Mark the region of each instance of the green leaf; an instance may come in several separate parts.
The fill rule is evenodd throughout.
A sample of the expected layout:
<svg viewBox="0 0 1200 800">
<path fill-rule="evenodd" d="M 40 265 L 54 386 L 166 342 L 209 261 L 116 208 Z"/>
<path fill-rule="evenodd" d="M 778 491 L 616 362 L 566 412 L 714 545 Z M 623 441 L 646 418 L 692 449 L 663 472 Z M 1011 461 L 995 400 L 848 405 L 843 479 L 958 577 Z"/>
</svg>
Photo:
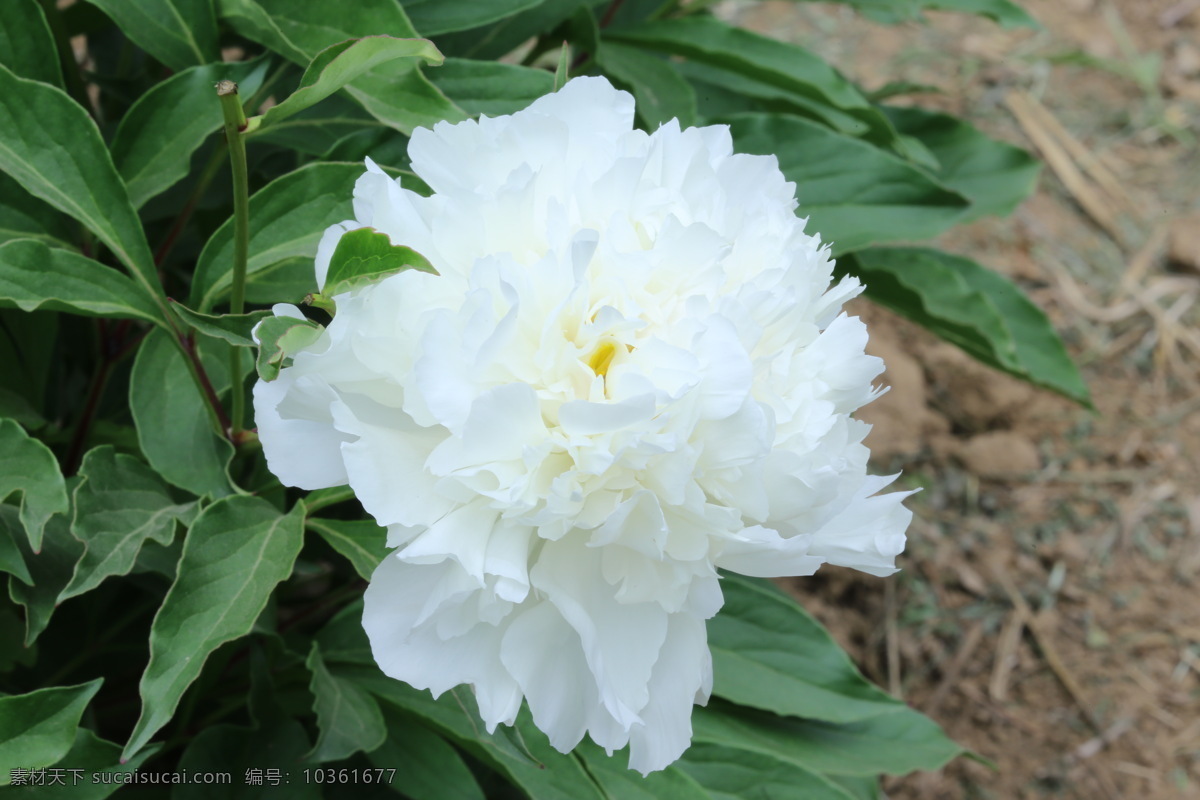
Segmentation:
<svg viewBox="0 0 1200 800">
<path fill-rule="evenodd" d="M 159 324 L 161 320 L 161 313 L 155 304 L 133 280 L 113 268 L 71 251 L 52 247 L 37 239 L 15 239 L 0 246 L 0 306 L 15 306 L 24 311 L 43 309 L 99 317 L 136 318 Z"/>
<path fill-rule="evenodd" d="M 20 518 L 33 551 L 40 551 L 44 525 L 53 514 L 67 512 L 68 506 L 65 483 L 55 456 L 40 440 L 32 438 L 14 421 L 4 418 L 0 423 L 0 500 L 7 498 L 15 492 L 21 492 Z"/>
<path fill-rule="evenodd" d="M 781 113 L 798 115 L 819 122 L 837 132 L 861 138 L 872 133 L 871 128 L 858 117 L 827 104 L 765 82 L 707 64 L 694 61 L 685 61 L 676 66 L 694 87 L 699 113 L 706 119 L 714 119 L 749 112 Z"/>
<path fill-rule="evenodd" d="M 572 752 L 584 765 L 588 773 L 608 797 L 623 800 L 711 800 L 714 796 L 680 768 L 681 764 L 677 763 L 644 777 L 628 768 L 626 751 L 622 750 L 611 756 L 589 740 L 584 740 Z M 755 797 L 748 793 L 745 797 Z"/>
<path fill-rule="evenodd" d="M 52 246 L 75 250 L 73 242 L 77 225 L 50 205 L 32 196 L 6 174 L 0 171 L 0 243 L 19 238 L 36 238 Z"/>
<path fill-rule="evenodd" d="M 144 543 L 149 540 L 165 546 L 174 538 L 176 523 L 189 524 L 197 511 L 196 503 L 175 504 L 157 475 L 134 457 L 115 452 L 110 445 L 93 449 L 86 454 L 80 468 L 81 480 L 73 491 L 74 509 L 72 534 L 86 546 L 83 555 L 76 564 L 73 577 L 59 597 L 59 602 L 91 590 L 109 576 L 128 574 Z"/>
<path fill-rule="evenodd" d="M 53 37 L 43 10 L 37 0 L 8 0 L 0 17 L 0 62 L 18 76 L 46 83 L 61 88 L 63 83 L 60 61 Z"/>
<path fill-rule="evenodd" d="M 45 425 L 46 420 L 29 402 L 26 398 L 11 389 L 0 387 L 0 417 L 6 417 L 14 420 L 24 428 L 28 430 L 35 430 Z"/>
<path fill-rule="evenodd" d="M 714 800 L 738 800 L 755 796 L 768 797 L 774 800 L 854 800 L 844 790 L 821 775 L 797 765 L 766 754 L 729 746 L 702 743 L 691 746 L 676 767 L 703 787 Z"/>
<path fill-rule="evenodd" d="M 423 196 L 430 196 L 433 191 L 410 171 L 395 167 L 409 164 L 407 149 L 408 139 L 396 135 L 394 130 L 378 124 L 375 128 L 364 128 L 340 137 L 322 158 L 328 161 L 337 161 L 361 163 L 368 157 L 390 175 L 399 176 L 403 186 Z"/>
<path fill-rule="evenodd" d="M 894 23 L 921 20 L 921 9 L 932 9 L 970 13 L 987 17 L 1007 28 L 1023 27 L 1040 28 L 1036 20 L 1011 0 L 834 0 L 854 7 L 866 16 L 874 20 L 886 23 Z"/>
<path fill-rule="evenodd" d="M 596 0 L 543 0 L 526 10 L 490 24 L 443 36 L 438 37 L 439 48 L 448 55 L 487 61 L 497 59 L 511 52 L 528 40 L 549 32 L 574 14 L 579 8 L 598 4 Z"/>
<path fill-rule="evenodd" d="M 344 668 L 339 674 L 350 677 L 384 702 L 421 718 L 423 722 L 491 766 L 530 796 L 543 800 L 599 800 L 603 797 L 577 760 L 554 750 L 545 735 L 534 726 L 527 707 L 520 712 L 514 727 L 499 726 L 494 734 L 488 734 L 479 716 L 475 700 L 469 691 L 454 688 L 434 701 L 429 692 L 417 690 L 401 682 L 388 678 L 375 669 L 358 669 Z"/>
<path fill-rule="evenodd" d="M 306 663 L 311 673 L 310 690 L 315 697 L 314 710 L 317 716 L 319 734 L 317 743 L 306 757 L 307 761 L 321 763 L 343 759 L 361 751 L 369 753 L 384 743 L 388 733 L 382 714 L 375 700 L 365 689 L 353 682 L 331 675 L 321 658 L 318 644 L 313 641 Z"/>
<path fill-rule="evenodd" d="M 71 750 L 83 711 L 103 683 L 103 679 L 97 679 L 88 683 L 70 687 L 55 687 L 42 689 L 26 694 L 0 697 L 0 786 L 7 786 L 11 781 L 11 771 L 18 768 L 39 768 L 52 765 Z"/>
<path fill-rule="evenodd" d="M 491 0 L 485 4 L 474 0 L 402 0 L 402 4 L 414 27 L 424 35 L 430 36 L 480 27 L 498 21 L 539 4 L 541 0 Z"/>
<path fill-rule="evenodd" d="M 515 113 L 554 89 L 554 76 L 548 71 L 498 62 L 448 58 L 440 68 L 431 72 L 431 81 L 468 114 L 474 117 L 483 114 L 491 117 Z"/>
<path fill-rule="evenodd" d="M 384 708 L 383 714 L 387 728 L 387 737 L 384 744 L 367 754 L 369 761 L 377 768 L 395 771 L 394 779 L 390 784 L 391 788 L 414 800 L 444 800 L 449 797 L 458 800 L 484 800 L 484 795 L 466 763 L 456 750 L 435 733 L 405 715 Z"/>
<path fill-rule="evenodd" d="M 0 65 L 0 170 L 9 174 L 29 192 L 77 220 L 94 233 L 130 271 L 151 297 L 161 296 L 156 270 L 142 227 L 97 128 L 85 110 L 57 88 L 38 82 L 21 79 Z"/>
<path fill-rule="evenodd" d="M 302 659 L 289 651 L 271 665 L 256 641 L 250 649 L 251 684 L 247 702 L 253 727 L 224 724 L 207 728 L 194 739 L 180 759 L 179 767 L 190 772 L 229 772 L 233 778 L 229 786 L 222 787 L 219 797 L 249 800 L 290 800 L 296 798 L 319 800 L 322 796 L 321 785 L 308 779 L 296 768 L 311 746 L 304 728 L 281 705 L 271 671 L 272 665 L 278 670 L 282 680 L 285 668 L 290 682 L 301 675 Z M 174 787 L 171 800 L 209 800 L 213 790 L 201 783 Z M 300 669 L 287 669 L 294 665 Z"/>
<path fill-rule="evenodd" d="M 268 64 L 264 59 L 243 62 L 211 64 L 186 69 L 155 85 L 138 99 L 123 117 L 112 142 L 111 150 L 113 162 L 126 184 L 131 201 L 136 209 L 190 175 L 192 157 L 205 141 L 223 126 L 223 113 L 213 85 L 225 78 L 238 83 L 244 96 L 249 96 L 261 83 Z"/>
<path fill-rule="evenodd" d="M 169 721 L 184 691 L 199 675 L 208 656 L 221 645 L 249 633 L 277 584 L 289 577 L 303 541 L 304 504 L 298 503 L 286 517 L 261 498 L 240 495 L 219 499 L 204 510 L 189 529 L 176 579 L 153 620 L 150 637 L 150 659 L 139 685 L 143 711 L 123 752 L 125 758 L 136 753 Z"/>
<path fill-rule="evenodd" d="M 931 720 L 908 708 L 851 723 L 832 723 L 778 716 L 766 712 L 732 706 L 714 699 L 707 708 L 697 708 L 693 715 L 693 746 L 708 743 L 765 754 L 813 772 L 835 775 L 873 776 L 881 773 L 903 774 L 916 770 L 937 770 L 962 752 Z"/>
<path fill-rule="evenodd" d="M 569 59 L 570 49 L 568 41 L 564 41 L 560 49 L 559 56 L 553 79 L 553 88 L 555 92 L 569 81 Z"/>
<path fill-rule="evenodd" d="M 388 36 L 368 36 L 335 44 L 318 53 L 306 70 L 296 91 L 279 104 L 269 109 L 261 117 L 261 128 L 269 127 L 317 103 L 345 86 L 360 75 L 385 62 L 401 59 L 427 62 L 436 65 L 442 62 L 442 55 L 432 43 L 424 39 L 401 39 Z"/>
<path fill-rule="evenodd" d="M 944 185 L 968 198 L 972 204 L 961 221 L 966 222 L 991 214 L 1003 216 L 1008 214 L 1035 190 L 1041 164 L 1027 152 L 1017 147 L 992 139 L 965 122 L 950 115 L 915 108 L 885 107 L 885 111 L 901 133 L 916 138 L 933 154 L 940 166 L 932 173 Z"/>
<path fill-rule="evenodd" d="M 332 255 L 322 291 L 325 296 L 332 297 L 378 281 L 386 277 L 411 269 L 437 275 L 437 271 L 424 256 L 405 246 L 392 244 L 389 236 L 368 227 L 347 231 L 340 237 Z"/>
<path fill-rule="evenodd" d="M 582 3 L 565 23 L 553 32 L 556 37 L 561 33 L 565 39 L 577 53 L 590 54 L 598 52 L 600 48 L 600 30 L 599 23 L 592 9 L 588 3 Z M 564 66 L 564 74 L 568 71 Z"/>
<path fill-rule="evenodd" d="M 253 347 L 257 344 L 251 336 L 254 327 L 263 320 L 272 316 L 271 310 L 258 310 L 242 314 L 206 314 L 192 310 L 171 299 L 171 307 L 183 322 L 198 332 L 210 337 L 220 339 L 236 346 Z"/>
<path fill-rule="evenodd" d="M 934 85 L 906 80 L 892 80 L 879 88 L 869 92 L 867 96 L 872 102 L 879 103 L 894 97 L 915 94 L 936 94 L 941 95 L 945 94 L 944 90 Z"/>
<path fill-rule="evenodd" d="M 291 0 L 218 0 L 221 16 L 241 34 L 279 53 L 295 63 L 306 66 L 324 49 L 348 39 L 378 35 L 410 39 L 418 36 L 399 4 L 392 0 L 357 0 L 351 4 L 296 3 Z M 407 134 L 419 126 L 430 126 L 444 119 L 456 121 L 464 118 L 463 113 L 443 96 L 423 75 L 413 59 L 382 62 L 356 78 L 346 89 L 366 110 L 382 122 Z"/>
<path fill-rule="evenodd" d="M 26 313 L 16 309 L 0 309 L 0 372 L 4 373 L 6 387 L 36 409 L 45 407 L 48 378 L 52 367 L 56 367 L 60 315 L 55 313 Z"/>
<path fill-rule="evenodd" d="M 0 571 L 13 575 L 28 586 L 34 585 L 34 581 L 25 562 L 22 550 L 28 548 L 28 540 L 23 526 L 18 518 L 16 509 L 11 506 L 0 506 Z"/>
<path fill-rule="evenodd" d="M 902 703 L 866 681 L 826 630 L 792 599 L 774 588 L 770 584 L 727 573 L 721 582 L 725 602 L 719 614 L 707 624 L 715 679 L 713 693 L 739 704 L 790 715 L 836 722 L 854 721 L 904 708 Z"/>
<path fill-rule="evenodd" d="M 662 20 L 624 29 L 606 31 L 606 39 L 677 55 L 778 88 L 801 100 L 810 108 L 825 106 L 840 110 L 867 126 L 868 138 L 882 145 L 891 146 L 895 139 L 895 133 L 887 119 L 871 105 L 856 87 L 822 59 L 801 47 L 730 26 L 713 18 L 699 16 L 680 19 Z"/>
<path fill-rule="evenodd" d="M 247 271 L 247 301 L 253 303 L 272 303 L 291 298 L 297 300 L 317 289 L 313 262 L 319 241 L 327 227 L 352 216 L 352 194 L 355 183 L 366 171 L 361 164 L 335 163 L 314 163 L 284 175 L 254 194 L 249 200 L 249 215 L 252 220 Z M 228 220 L 212 236 L 199 257 L 188 306 L 206 313 L 228 293 L 232 277 L 232 220 Z"/>
<path fill-rule="evenodd" d="M 369 581 L 375 569 L 382 561 L 389 551 L 386 542 L 387 530 L 379 526 L 372 520 L 350 521 L 315 518 L 309 518 L 306 522 L 306 527 L 320 535 L 332 548 L 348 559 L 359 576 Z"/>
<path fill-rule="evenodd" d="M 36 645 L 27 648 L 24 644 L 25 622 L 15 606 L 8 604 L 0 604 L 0 672 L 10 672 L 19 667 L 36 668 L 39 653 Z M 4 535 L 0 530 L 0 538 Z"/>
<path fill-rule="evenodd" d="M 263 381 L 272 381 L 277 377 L 286 359 L 316 342 L 324 331 L 323 327 L 312 321 L 286 316 L 266 318 L 256 331 L 260 346 L 256 362 L 257 373 Z"/>
<path fill-rule="evenodd" d="M 231 782 L 218 788 L 201 783 L 181 784 L 173 787 L 170 800 L 208 800 L 216 796 L 223 800 L 321 800 L 321 784 L 307 781 L 298 765 L 309 744 L 303 726 L 294 719 L 283 719 L 257 728 L 224 724 L 208 727 L 191 741 L 179 762 L 179 770 L 194 775 L 201 773 L 230 773 Z M 266 776 L 267 770 L 278 770 L 278 782 Z"/>
<path fill-rule="evenodd" d="M 362 625 L 363 601 L 359 598 L 349 604 L 331 618 L 316 635 L 315 640 L 320 647 L 324 661 L 329 664 L 339 663 L 368 666 L 374 668 L 376 663 L 373 656 L 369 641 Z"/>
<path fill-rule="evenodd" d="M 841 775 L 829 777 L 831 781 L 840 787 L 855 800 L 883 800 L 880 785 L 880 780 L 878 776 L 849 776 Z"/>
<path fill-rule="evenodd" d="M 809 217 L 807 233 L 819 233 L 823 242 L 831 242 L 835 255 L 876 243 L 902 240 L 909 241 L 933 237 L 957 223 L 968 206 L 968 200 L 937 183 L 916 167 L 861 140 L 841 135 L 807 120 L 787 115 L 745 114 L 729 119 L 737 151 L 777 157 L 784 176 L 797 184 L 798 214 Z"/>
<path fill-rule="evenodd" d="M 958 346 L 982 362 L 1091 407 L 1089 390 L 1045 314 L 1011 281 L 969 259 L 926 248 L 872 248 L 851 254 L 838 264 L 837 271 L 859 276 L 866 286 L 866 296 L 908 318 Z"/>
<path fill-rule="evenodd" d="M 631 88 L 636 100 L 636 112 L 648 129 L 652 131 L 671 119 L 678 119 L 681 127 L 694 126 L 696 119 L 696 95 L 691 86 L 672 62 L 633 47 L 604 39 L 596 56 L 597 61 L 607 74 Z"/>
<path fill-rule="evenodd" d="M 177 71 L 192 66 L 221 61 L 216 24 L 211 0 L 155 0 L 151 2 L 131 2 L 127 0 L 90 0 L 116 22 L 123 32 L 136 44 L 166 66 Z"/>
<path fill-rule="evenodd" d="M 170 340 L 170 334 L 160 329 L 151 332 L 141 345 L 130 376 L 129 402 L 141 449 L 151 467 L 168 482 L 199 496 L 224 496 L 232 491 L 227 469 L 234 450 L 228 440 L 215 434 L 210 423 L 204 400 L 197 390 L 183 356 Z M 195 343 L 208 376 L 219 394 L 230 387 L 227 346 L 203 336 Z"/>
<path fill-rule="evenodd" d="M 33 644 L 47 626 L 58 604 L 58 596 L 71 579 L 76 564 L 84 549 L 82 544 L 71 535 L 68 517 L 56 514 L 47 522 L 41 552 L 35 554 L 23 538 L 16 542 L 32 580 L 27 585 L 12 577 L 9 582 L 9 595 L 14 602 L 25 607 L 26 628 L 25 643 L 27 647 Z M 14 520 L 11 507 L 0 506 L 0 513 L 7 517 L 5 524 L 12 532 Z"/>
<path fill-rule="evenodd" d="M 122 779 L 114 777 L 134 772 L 157 751 L 157 747 L 148 748 L 125 764 L 120 763 L 121 746 L 101 738 L 88 728 L 77 728 L 72 748 L 54 765 L 66 771 L 64 782 L 60 784 L 10 786 L 5 793 L 6 799 L 23 800 L 103 800 L 122 786 Z"/>
<path fill-rule="evenodd" d="M 314 515 L 325 508 L 356 499 L 353 489 L 347 485 L 316 490 L 308 493 L 304 499 L 306 507 L 310 516 Z"/>
<path fill-rule="evenodd" d="M 402 139 L 393 131 L 365 112 L 360 105 L 344 95 L 334 94 L 315 106 L 304 110 L 282 121 L 274 122 L 267 128 L 260 127 L 246 135 L 256 144 L 267 143 L 319 157 L 323 161 L 361 161 L 361 158 L 334 158 L 329 155 L 341 141 L 353 135 L 374 135 L 391 140 Z"/>
</svg>

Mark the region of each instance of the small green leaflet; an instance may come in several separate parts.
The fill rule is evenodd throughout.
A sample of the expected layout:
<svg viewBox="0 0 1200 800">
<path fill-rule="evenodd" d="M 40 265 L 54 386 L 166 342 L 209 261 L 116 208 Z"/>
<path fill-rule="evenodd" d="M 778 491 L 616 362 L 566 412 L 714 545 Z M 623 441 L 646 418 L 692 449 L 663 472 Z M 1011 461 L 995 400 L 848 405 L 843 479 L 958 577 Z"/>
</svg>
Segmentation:
<svg viewBox="0 0 1200 800">
<path fill-rule="evenodd" d="M 250 120 L 251 131 L 260 125 L 265 128 L 275 124 L 322 100 L 342 88 L 360 75 L 379 64 L 396 59 L 418 59 L 436 65 L 441 63 L 442 56 L 433 43 L 423 39 L 409 39 L 386 36 L 369 36 L 338 43 L 324 49 L 315 56 L 302 77 L 299 88 L 284 101 L 269 109 L 259 118 Z"/>
<path fill-rule="evenodd" d="M 409 269 L 415 269 L 436 275 L 437 271 L 424 256 L 405 246 L 393 245 L 387 235 L 366 227 L 347 232 L 340 238 L 333 254 L 321 294 L 327 299 Z"/>
<path fill-rule="evenodd" d="M 17 492 L 21 492 L 20 515 L 30 546 L 35 553 L 41 550 L 44 525 L 53 514 L 68 511 L 68 499 L 64 481 L 57 460 L 49 448 L 39 440 L 31 437 L 15 422 L 9 419 L 0 420 L 0 501 Z"/>
<path fill-rule="evenodd" d="M 316 342 L 324 331 L 323 327 L 316 323 L 303 319 L 283 316 L 266 318 L 258 327 L 255 334 L 260 343 L 259 355 L 256 361 L 256 367 L 259 377 L 265 381 L 272 381 L 277 377 L 285 359 Z"/>
<path fill-rule="evenodd" d="M 369 581 L 375 569 L 382 561 L 388 552 L 386 541 L 387 532 L 372 520 L 348 521 L 317 518 L 311 518 L 306 521 L 306 528 L 317 533 L 335 550 L 349 560 L 357 573 L 364 579 Z"/>
<path fill-rule="evenodd" d="M 70 582 L 59 595 L 59 602 L 94 589 L 108 577 L 129 574 L 143 545 L 150 540 L 165 547 L 174 538 L 177 520 L 188 525 L 198 511 L 197 503 L 175 504 L 161 478 L 152 470 L 133 456 L 115 452 L 112 446 L 104 445 L 87 452 L 80 468 L 82 479 L 74 489 L 72 534 L 84 544 L 85 550 L 76 565 Z"/>
<path fill-rule="evenodd" d="M 387 737 L 387 729 L 377 702 L 368 691 L 354 682 L 331 674 L 323 661 L 318 644 L 313 641 L 306 663 L 311 675 L 310 689 L 315 699 L 314 709 L 318 720 L 319 736 L 316 745 L 306 757 L 307 762 L 322 763 L 344 759 L 359 751 L 370 752 L 383 744 Z"/>
<path fill-rule="evenodd" d="M 561 48 L 554 77 L 554 91 L 558 91 L 569 79 L 569 55 L 570 49 L 567 41 L 563 41 Z"/>
<path fill-rule="evenodd" d="M 256 344 L 251 335 L 255 325 L 272 316 L 272 312 L 263 309 L 242 314 L 207 314 L 193 310 L 172 299 L 168 303 L 185 323 L 204 335 L 224 340 L 235 346 L 252 347 Z"/>
<path fill-rule="evenodd" d="M 0 698 L 0 786 L 10 784 L 12 771 L 18 768 L 29 769 L 50 766 L 69 752 L 75 739 L 75 733 L 84 710 L 103 682 L 101 677 L 88 683 L 70 687 L 49 687 L 26 694 Z"/>
<path fill-rule="evenodd" d="M 10 786 L 5 791 L 5 800 L 102 800 L 121 788 L 123 779 L 117 776 L 137 771 L 140 766 L 156 754 L 161 746 L 153 745 L 145 748 L 135 757 L 121 764 L 121 746 L 103 739 L 87 728 L 81 727 L 75 730 L 74 742 L 69 751 L 55 763 L 56 767 L 67 771 L 70 778 L 62 783 L 53 785 L 34 785 L 29 783 L 19 786 Z M 78 775 L 78 786 L 74 783 Z"/>
<path fill-rule="evenodd" d="M 23 579 L 9 580 L 9 597 L 15 603 L 24 607 L 25 627 L 24 646 L 29 648 L 47 627 L 58 605 L 59 594 L 70 583 L 76 564 L 84 552 L 84 545 L 71 534 L 68 516 L 61 514 L 53 515 L 46 524 L 40 552 L 34 553 L 25 540 L 14 535 L 19 526 L 15 511 L 10 505 L 0 506 L 0 522 L 8 531 L 20 554 L 30 581 L 26 584 Z"/>
</svg>

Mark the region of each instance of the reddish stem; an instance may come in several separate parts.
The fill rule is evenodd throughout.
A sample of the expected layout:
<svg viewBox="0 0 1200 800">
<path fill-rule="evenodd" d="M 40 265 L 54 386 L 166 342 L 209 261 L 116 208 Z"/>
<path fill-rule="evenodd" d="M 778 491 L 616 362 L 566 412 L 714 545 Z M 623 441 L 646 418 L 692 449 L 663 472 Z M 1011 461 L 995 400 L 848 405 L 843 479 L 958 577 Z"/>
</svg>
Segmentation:
<svg viewBox="0 0 1200 800">
<path fill-rule="evenodd" d="M 195 337 L 193 332 L 179 337 L 187 356 L 193 364 L 206 399 L 215 412 L 226 437 L 230 437 L 231 429 L 231 422 L 223 407 L 199 356 L 195 346 Z"/>
<path fill-rule="evenodd" d="M 110 333 L 106 320 L 100 318 L 98 325 L 101 340 L 102 356 L 89 386 L 87 398 L 70 443 L 65 461 L 65 474 L 74 475 L 79 467 L 89 434 L 113 368 L 129 354 L 145 336 L 145 331 L 127 339 L 131 320 L 122 320 Z"/>
<path fill-rule="evenodd" d="M 608 7 L 604 15 L 599 24 L 599 28 L 605 28 L 610 24 L 618 11 L 625 1 L 626 0 L 613 0 Z"/>
<path fill-rule="evenodd" d="M 154 256 L 155 265 L 161 267 L 174 246 L 190 218 L 199 198 L 193 195 L 188 201 L 175 220 L 171 228 Z"/>
</svg>

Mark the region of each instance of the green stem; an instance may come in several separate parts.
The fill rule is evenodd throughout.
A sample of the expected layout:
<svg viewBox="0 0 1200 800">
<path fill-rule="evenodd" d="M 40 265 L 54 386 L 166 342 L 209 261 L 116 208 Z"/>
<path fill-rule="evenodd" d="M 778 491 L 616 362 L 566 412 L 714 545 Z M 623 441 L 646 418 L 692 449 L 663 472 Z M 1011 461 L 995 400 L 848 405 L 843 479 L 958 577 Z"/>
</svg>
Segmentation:
<svg viewBox="0 0 1200 800">
<path fill-rule="evenodd" d="M 234 199 L 234 238 L 233 271 L 230 304 L 231 314 L 244 313 L 245 285 L 248 258 L 249 218 L 248 204 L 249 190 L 245 143 L 243 134 L 248 124 L 237 91 L 237 83 L 223 79 L 217 86 L 217 93 L 222 105 L 225 132 L 232 170 Z M 230 439 L 237 445 L 242 433 L 245 409 L 240 348 L 231 344 L 230 356 L 232 391 Z"/>
</svg>

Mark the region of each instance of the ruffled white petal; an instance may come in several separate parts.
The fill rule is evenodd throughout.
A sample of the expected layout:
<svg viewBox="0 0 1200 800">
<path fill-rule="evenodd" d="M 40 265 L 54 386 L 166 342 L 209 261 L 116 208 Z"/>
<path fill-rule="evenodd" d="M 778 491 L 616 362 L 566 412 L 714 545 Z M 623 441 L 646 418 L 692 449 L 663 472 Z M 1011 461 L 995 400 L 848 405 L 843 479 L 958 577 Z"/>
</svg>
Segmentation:
<svg viewBox="0 0 1200 800">
<path fill-rule="evenodd" d="M 336 392 L 316 376 L 300 376 L 289 370 L 284 370 L 276 381 L 256 383 L 253 390 L 255 424 L 266 455 L 268 467 L 284 484 L 308 490 L 344 485 L 349 480 L 339 450 L 346 437 L 332 425 L 330 405 L 337 397 Z M 281 405 L 293 398 L 297 400 L 292 416 L 281 413 Z"/>
<path fill-rule="evenodd" d="M 464 683 L 472 687 L 488 729 L 512 722 L 525 699 L 538 726 L 565 752 L 587 736 L 610 751 L 629 745 L 631 767 L 645 773 L 665 767 L 688 747 L 692 706 L 707 701 L 713 680 L 704 622 L 722 606 L 718 568 L 758 576 L 808 575 L 827 562 L 881 575 L 893 573 L 910 517 L 900 492 L 880 493 L 892 479 L 867 476 L 866 426 L 849 416 L 880 393 L 872 384 L 883 364 L 865 353 L 866 327 L 840 308 L 863 287 L 851 278 L 833 285 L 829 250 L 795 213 L 795 191 L 771 157 L 734 154 L 726 126 L 683 130 L 673 121 L 650 133 L 633 130 L 633 98 L 599 78 L 578 78 L 515 115 L 414 130 L 409 149 L 414 170 L 436 193 L 424 198 L 406 190 L 371 163 L 353 189 L 354 219 L 331 227 L 320 242 L 315 266 L 320 286 L 343 232 L 368 225 L 425 255 L 440 273 L 403 272 L 338 297 L 336 316 L 321 339 L 255 392 L 256 418 L 270 468 L 287 484 L 311 489 L 348 482 L 396 549 L 378 568 L 367 591 L 363 623 L 383 672 L 437 694 Z"/>
</svg>

